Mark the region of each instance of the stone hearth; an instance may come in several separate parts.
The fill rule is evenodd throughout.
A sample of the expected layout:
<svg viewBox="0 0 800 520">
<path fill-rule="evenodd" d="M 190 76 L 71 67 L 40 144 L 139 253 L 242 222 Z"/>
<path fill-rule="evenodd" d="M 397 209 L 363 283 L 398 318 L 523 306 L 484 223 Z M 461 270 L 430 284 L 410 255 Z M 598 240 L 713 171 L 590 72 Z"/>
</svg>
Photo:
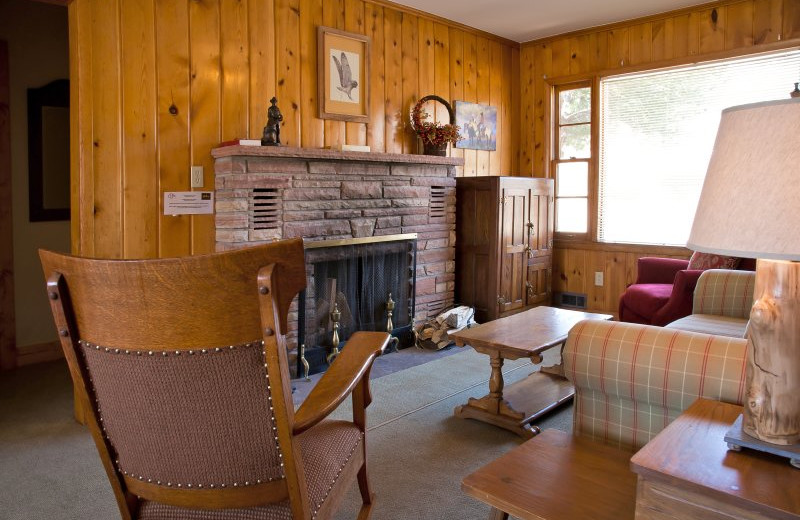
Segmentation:
<svg viewBox="0 0 800 520">
<path fill-rule="evenodd" d="M 453 304 L 455 271 L 455 185 L 456 167 L 463 164 L 463 159 L 416 155 L 388 154 L 277 147 L 228 146 L 214 149 L 216 200 L 216 249 L 225 250 L 284 238 L 301 237 L 308 241 L 328 240 L 411 233 L 418 234 L 414 322 L 419 322 L 434 316 Z M 296 348 L 296 309 L 292 311 L 287 339 L 291 349 Z"/>
</svg>

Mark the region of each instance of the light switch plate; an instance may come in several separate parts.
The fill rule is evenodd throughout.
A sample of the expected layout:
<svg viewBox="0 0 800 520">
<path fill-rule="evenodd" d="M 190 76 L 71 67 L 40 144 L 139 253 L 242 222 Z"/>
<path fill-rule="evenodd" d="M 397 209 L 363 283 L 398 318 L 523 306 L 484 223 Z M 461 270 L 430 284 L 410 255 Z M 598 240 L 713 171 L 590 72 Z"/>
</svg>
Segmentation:
<svg viewBox="0 0 800 520">
<path fill-rule="evenodd" d="M 202 188 L 204 185 L 204 173 L 203 166 L 191 166 L 190 172 L 191 178 L 190 184 L 192 188 Z"/>
<path fill-rule="evenodd" d="M 604 284 L 604 273 L 601 271 L 597 271 L 599 272 L 595 272 L 595 286 L 602 287 Z"/>
</svg>

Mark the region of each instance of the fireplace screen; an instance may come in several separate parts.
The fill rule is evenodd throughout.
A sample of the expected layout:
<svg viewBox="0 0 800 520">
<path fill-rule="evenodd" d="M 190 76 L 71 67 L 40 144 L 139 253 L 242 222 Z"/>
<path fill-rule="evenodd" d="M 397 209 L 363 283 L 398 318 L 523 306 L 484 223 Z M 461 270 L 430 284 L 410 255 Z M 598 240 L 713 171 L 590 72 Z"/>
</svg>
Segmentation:
<svg viewBox="0 0 800 520">
<path fill-rule="evenodd" d="M 303 345 L 304 357 L 311 365 L 310 373 L 324 370 L 328 355 L 338 347 L 345 347 L 346 340 L 356 331 L 386 331 L 389 325 L 395 336 L 410 328 L 414 313 L 414 293 L 416 237 L 391 240 L 377 236 L 378 242 L 336 243 L 330 247 L 323 242 L 307 244 L 306 259 L 308 280 L 306 290 L 301 294 L 298 321 L 298 344 Z M 299 374 L 305 369 L 298 365 Z"/>
</svg>

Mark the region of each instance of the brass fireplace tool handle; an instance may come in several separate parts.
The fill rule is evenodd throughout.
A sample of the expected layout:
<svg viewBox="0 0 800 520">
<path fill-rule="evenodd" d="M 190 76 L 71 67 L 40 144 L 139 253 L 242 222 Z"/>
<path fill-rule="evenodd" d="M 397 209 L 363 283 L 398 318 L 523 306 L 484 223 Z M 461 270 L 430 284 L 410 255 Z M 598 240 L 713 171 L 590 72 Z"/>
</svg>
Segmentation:
<svg viewBox="0 0 800 520">
<path fill-rule="evenodd" d="M 388 316 L 387 321 L 386 330 L 390 335 L 394 329 L 392 317 L 395 306 L 395 303 L 392 298 L 391 293 L 389 293 L 388 299 L 386 303 L 387 314 Z M 390 341 L 392 347 L 396 353 L 399 348 L 399 339 L 396 337 L 392 337 Z"/>
<path fill-rule="evenodd" d="M 338 304 L 334 302 L 334 308 L 330 315 L 331 321 L 333 322 L 332 345 L 332 349 L 326 359 L 328 364 L 331 364 L 336 356 L 340 353 L 339 346 L 340 342 L 338 330 L 339 330 L 339 324 L 341 317 L 341 313 L 338 308 Z"/>
<path fill-rule="evenodd" d="M 305 356 L 305 344 L 301 344 L 299 348 L 299 357 L 302 364 L 304 368 L 304 378 L 306 381 L 310 381 L 309 373 L 310 369 L 310 365 Z"/>
</svg>

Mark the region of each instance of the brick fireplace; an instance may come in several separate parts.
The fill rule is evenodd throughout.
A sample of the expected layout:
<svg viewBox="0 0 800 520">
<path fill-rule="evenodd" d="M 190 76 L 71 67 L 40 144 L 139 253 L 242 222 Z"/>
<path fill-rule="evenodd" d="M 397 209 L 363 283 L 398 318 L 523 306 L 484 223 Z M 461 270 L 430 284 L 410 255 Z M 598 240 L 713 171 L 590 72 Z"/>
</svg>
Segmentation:
<svg viewBox="0 0 800 520">
<path fill-rule="evenodd" d="M 414 323 L 436 315 L 453 304 L 455 271 L 455 185 L 456 167 L 463 164 L 463 159 L 417 155 L 371 153 L 280 147 L 227 146 L 212 150 L 215 162 L 216 216 L 216 249 L 225 250 L 284 238 L 303 237 L 307 242 L 417 233 Z M 297 302 L 291 310 L 287 340 L 292 351 L 297 347 Z"/>
</svg>

